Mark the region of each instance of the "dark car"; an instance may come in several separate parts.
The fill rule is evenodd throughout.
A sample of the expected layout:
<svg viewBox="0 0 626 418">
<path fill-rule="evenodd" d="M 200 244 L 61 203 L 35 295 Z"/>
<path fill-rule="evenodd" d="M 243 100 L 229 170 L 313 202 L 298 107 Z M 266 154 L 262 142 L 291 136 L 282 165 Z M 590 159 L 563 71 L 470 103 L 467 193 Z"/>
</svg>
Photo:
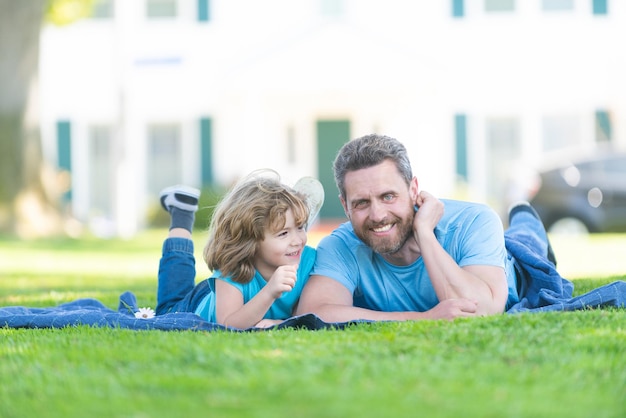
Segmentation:
<svg viewBox="0 0 626 418">
<path fill-rule="evenodd" d="M 530 201 L 541 217 L 547 230 L 552 233 L 561 232 L 626 232 L 626 152 L 604 151 L 576 160 L 572 160 L 539 173 L 539 183 L 536 193 Z"/>
</svg>

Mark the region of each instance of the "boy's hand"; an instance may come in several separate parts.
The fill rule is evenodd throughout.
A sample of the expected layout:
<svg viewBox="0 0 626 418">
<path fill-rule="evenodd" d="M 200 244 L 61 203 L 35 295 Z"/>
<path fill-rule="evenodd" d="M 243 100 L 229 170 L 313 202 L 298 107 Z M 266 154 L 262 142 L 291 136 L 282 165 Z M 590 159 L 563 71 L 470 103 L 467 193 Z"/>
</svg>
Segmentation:
<svg viewBox="0 0 626 418">
<path fill-rule="evenodd" d="M 297 278 L 297 270 L 298 266 L 294 265 L 285 265 L 277 268 L 273 275 L 271 277 L 266 286 L 271 295 L 276 299 L 282 295 L 282 293 L 290 291 L 294 288 Z"/>
</svg>

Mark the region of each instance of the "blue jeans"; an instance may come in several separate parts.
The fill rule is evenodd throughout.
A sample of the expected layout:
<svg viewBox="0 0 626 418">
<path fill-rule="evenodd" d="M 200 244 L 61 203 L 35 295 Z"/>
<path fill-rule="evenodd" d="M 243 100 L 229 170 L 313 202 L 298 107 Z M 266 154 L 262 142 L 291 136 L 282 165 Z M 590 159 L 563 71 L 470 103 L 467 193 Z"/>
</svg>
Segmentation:
<svg viewBox="0 0 626 418">
<path fill-rule="evenodd" d="M 539 257 L 548 260 L 548 250 L 550 246 L 546 230 L 536 211 L 530 205 L 527 209 L 525 208 L 516 212 L 510 220 L 510 224 L 506 232 L 508 236 L 522 237 L 525 244 Z M 520 298 L 524 297 L 529 289 L 531 278 L 526 270 L 515 261 L 515 267 L 517 279 L 517 288 Z"/>
<path fill-rule="evenodd" d="M 507 313 L 550 311 L 567 311 L 601 307 L 626 307 L 626 281 L 617 281 L 590 291 L 584 294 L 573 297 L 574 286 L 572 282 L 562 277 L 556 270 L 556 260 L 552 251 L 545 229 L 533 210 L 526 209 L 513 213 L 510 226 L 505 233 L 505 241 L 508 251 L 515 259 L 515 265 L 517 272 L 518 286 L 521 285 L 523 289 L 519 292 L 520 302 L 508 308 Z"/>
<path fill-rule="evenodd" d="M 160 315 L 170 312 L 194 312 L 201 301 L 211 290 L 207 280 L 203 280 L 199 284 L 195 285 L 196 272 L 195 268 L 194 247 L 192 240 L 183 238 L 168 238 L 163 242 L 162 253 L 159 266 L 156 314 Z"/>
</svg>

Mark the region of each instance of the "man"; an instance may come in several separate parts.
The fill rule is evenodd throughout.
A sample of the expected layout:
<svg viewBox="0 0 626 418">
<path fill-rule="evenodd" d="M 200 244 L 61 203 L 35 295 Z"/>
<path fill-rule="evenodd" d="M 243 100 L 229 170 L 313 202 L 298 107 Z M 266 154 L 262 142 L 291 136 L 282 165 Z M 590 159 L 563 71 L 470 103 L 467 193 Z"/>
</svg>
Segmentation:
<svg viewBox="0 0 626 418">
<path fill-rule="evenodd" d="M 396 139 L 379 135 L 369 135 L 347 142 L 338 153 L 333 168 L 341 202 L 349 220 L 319 242 L 316 262 L 298 306 L 298 314 L 311 312 L 328 322 L 340 322 L 360 319 L 389 320 L 447 319 L 501 313 L 509 306 L 519 301 L 518 283 L 515 259 L 506 250 L 502 224 L 496 212 L 484 205 L 452 200 L 440 200 L 419 188 L 418 181 L 413 175 L 405 147 Z M 522 230 L 532 238 L 534 251 L 554 267 L 555 262 L 543 225 L 530 205 L 526 203 L 514 207 L 510 213 L 511 228 Z"/>
</svg>

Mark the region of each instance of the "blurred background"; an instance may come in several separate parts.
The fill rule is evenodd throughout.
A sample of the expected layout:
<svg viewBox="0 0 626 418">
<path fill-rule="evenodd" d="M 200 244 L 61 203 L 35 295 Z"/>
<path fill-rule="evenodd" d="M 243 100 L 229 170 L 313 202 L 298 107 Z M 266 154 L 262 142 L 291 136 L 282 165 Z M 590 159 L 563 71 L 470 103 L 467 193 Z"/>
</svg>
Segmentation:
<svg viewBox="0 0 626 418">
<path fill-rule="evenodd" d="M 626 123 L 626 2 L 613 0 L 441 0 L 435 1 L 367 0 L 0 0 L 0 226 L 3 231 L 30 237 L 57 233 L 128 237 L 161 222 L 157 194 L 166 185 L 184 183 L 204 189 L 202 205 L 209 208 L 234 181 L 257 168 L 274 167 L 290 185 L 303 176 L 316 176 L 325 186 L 326 200 L 318 222 L 332 224 L 344 219 L 331 169 L 336 151 L 348 140 L 373 132 L 393 136 L 406 144 L 421 188 L 444 198 L 457 198 L 488 203 L 506 220 L 507 206 L 520 199 L 532 199 L 549 227 L 596 232 L 626 229 Z M 197 217 L 205 228 L 209 209 Z"/>
</svg>

